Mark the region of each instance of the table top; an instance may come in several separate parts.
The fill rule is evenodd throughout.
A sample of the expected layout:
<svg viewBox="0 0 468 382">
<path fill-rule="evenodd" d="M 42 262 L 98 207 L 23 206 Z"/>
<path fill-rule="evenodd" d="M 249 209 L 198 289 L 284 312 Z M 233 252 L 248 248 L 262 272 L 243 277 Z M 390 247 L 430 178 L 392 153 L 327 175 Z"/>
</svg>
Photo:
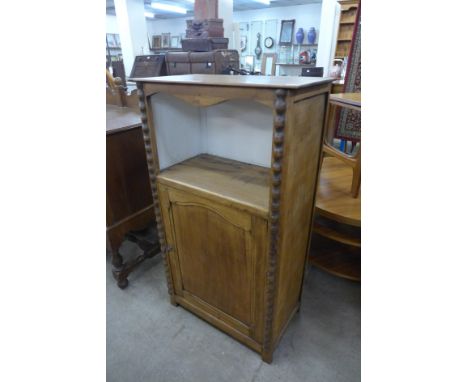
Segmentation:
<svg viewBox="0 0 468 382">
<path fill-rule="evenodd" d="M 361 93 L 337 93 L 335 94 L 330 94 L 330 99 L 329 97 L 330 102 L 339 105 L 349 106 L 353 106 L 355 108 L 359 108 L 360 110 L 361 104 Z"/>
<path fill-rule="evenodd" d="M 361 226 L 361 193 L 356 199 L 351 196 L 351 188 L 353 173 L 352 168 L 335 157 L 324 157 L 321 169 L 318 188 L 317 187 L 316 208 L 321 215 L 338 222 L 355 226 Z"/>
<path fill-rule="evenodd" d="M 141 119 L 140 114 L 131 108 L 115 106 L 116 105 L 106 105 L 106 134 L 111 134 L 120 131 L 122 131 L 141 126 Z"/>
<path fill-rule="evenodd" d="M 333 78 L 321 77 L 308 77 L 286 76 L 233 75 L 205 74 L 189 74 L 187 75 L 181 75 L 141 78 L 130 78 L 131 81 L 150 83 L 173 84 L 200 85 L 217 86 L 246 87 L 284 89 L 297 89 L 315 86 L 333 82 Z"/>
</svg>

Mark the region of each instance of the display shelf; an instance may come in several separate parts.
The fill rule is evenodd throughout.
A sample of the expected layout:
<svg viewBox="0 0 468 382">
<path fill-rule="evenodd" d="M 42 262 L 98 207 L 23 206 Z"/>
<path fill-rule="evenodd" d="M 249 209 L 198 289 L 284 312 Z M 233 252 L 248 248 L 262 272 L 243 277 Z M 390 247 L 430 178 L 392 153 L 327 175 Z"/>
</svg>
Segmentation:
<svg viewBox="0 0 468 382">
<path fill-rule="evenodd" d="M 340 19 L 337 37 L 337 41 L 335 55 L 335 59 L 340 59 L 349 56 L 349 53 L 354 30 L 357 14 L 358 4 L 358 0 L 340 0 L 339 3 L 341 7 L 340 14 Z"/>
<path fill-rule="evenodd" d="M 309 258 L 310 264 L 327 272 L 336 276 L 359 282 L 361 278 L 361 253 L 360 248 L 343 246 L 343 244 L 334 242 L 334 241 L 313 233 L 311 243 L 312 243 Z"/>
<path fill-rule="evenodd" d="M 292 45 L 297 46 L 311 46 L 316 47 L 319 45 L 317 44 L 298 44 L 296 43 Z"/>
<path fill-rule="evenodd" d="M 304 64 L 290 63 L 276 63 L 276 65 L 285 66 L 290 66 L 311 67 L 315 66 L 316 65 L 312 63 L 308 64 Z"/>
<path fill-rule="evenodd" d="M 207 154 L 201 154 L 170 167 L 160 173 L 157 178 L 160 183 L 180 189 L 193 192 L 206 197 L 218 200 L 227 200 L 238 207 L 266 218 L 268 214 L 269 192 L 269 179 L 270 169 L 263 167 L 232 160 Z"/>
</svg>

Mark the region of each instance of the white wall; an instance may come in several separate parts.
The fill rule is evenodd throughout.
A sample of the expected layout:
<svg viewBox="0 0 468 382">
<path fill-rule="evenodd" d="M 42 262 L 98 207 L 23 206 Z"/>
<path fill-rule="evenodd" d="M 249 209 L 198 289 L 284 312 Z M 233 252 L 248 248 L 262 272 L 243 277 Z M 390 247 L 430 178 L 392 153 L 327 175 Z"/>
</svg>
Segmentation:
<svg viewBox="0 0 468 382">
<path fill-rule="evenodd" d="M 183 18 L 163 19 L 154 20 L 150 19 L 146 19 L 147 26 L 147 30 L 151 41 L 151 36 L 156 35 L 160 35 L 163 33 L 171 33 L 171 35 L 179 36 L 183 33 L 185 36 L 186 26 L 186 20 L 190 19 L 192 18 L 184 17 Z"/>
<path fill-rule="evenodd" d="M 236 11 L 233 15 L 233 22 L 239 22 L 262 21 L 274 19 L 278 20 L 277 34 L 275 41 L 279 38 L 280 26 L 281 20 L 288 19 L 296 19 L 294 34 L 300 26 L 307 32 L 310 27 L 315 27 L 318 33 L 317 40 L 320 33 L 321 3 L 286 7 L 278 7 L 244 11 Z M 175 35 L 179 35 L 186 32 L 186 20 L 191 18 L 184 17 L 164 20 L 147 20 L 148 32 L 150 35 L 159 35 L 163 33 L 170 33 Z"/>
<path fill-rule="evenodd" d="M 321 3 L 317 3 L 315 4 L 310 4 L 286 7 L 276 7 L 245 11 L 240 11 L 234 12 L 234 22 L 239 22 L 262 21 L 274 19 L 278 19 L 278 23 L 277 36 L 271 36 L 275 38 L 275 42 L 278 40 L 280 31 L 281 20 L 295 19 L 295 27 L 294 36 L 298 28 L 302 27 L 306 33 L 312 26 L 319 32 L 320 27 Z"/>
<path fill-rule="evenodd" d="M 340 8 L 336 0 L 323 0 L 321 16 L 321 27 L 322 33 L 321 33 L 318 41 L 317 62 L 316 66 L 324 67 L 324 76 L 328 76 L 329 71 L 334 55 L 336 46 L 337 32 L 339 24 Z"/>
<path fill-rule="evenodd" d="M 117 21 L 117 17 L 114 15 L 107 15 L 106 13 L 106 33 L 119 34 L 119 31 Z"/>
</svg>

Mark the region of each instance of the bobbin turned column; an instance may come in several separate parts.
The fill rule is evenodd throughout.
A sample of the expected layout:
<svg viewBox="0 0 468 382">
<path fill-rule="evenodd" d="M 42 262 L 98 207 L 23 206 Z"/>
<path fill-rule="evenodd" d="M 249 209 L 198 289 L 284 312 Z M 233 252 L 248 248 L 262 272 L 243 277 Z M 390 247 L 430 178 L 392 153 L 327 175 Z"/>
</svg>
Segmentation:
<svg viewBox="0 0 468 382">
<path fill-rule="evenodd" d="M 156 219 L 157 229 L 165 270 L 168 290 L 172 305 L 178 305 L 174 299 L 174 290 L 169 263 L 169 259 L 167 257 L 168 253 L 171 249 L 167 246 L 161 214 L 160 203 L 158 195 L 158 191 L 156 181 L 156 177 L 159 170 L 157 155 L 153 150 L 151 139 L 151 134 L 148 122 L 148 117 L 146 100 L 143 89 L 143 84 L 139 81 L 137 85 L 139 101 L 139 108 L 141 113 L 142 127 L 145 148 L 149 175 L 151 188 L 154 204 L 154 210 Z"/>
<path fill-rule="evenodd" d="M 285 118 L 286 110 L 286 102 L 285 98 L 287 93 L 285 89 L 279 89 L 275 91 L 276 99 L 274 105 L 275 113 L 272 152 L 271 184 L 270 205 L 270 244 L 268 258 L 266 297 L 265 327 L 264 336 L 264 341 L 262 355 L 262 360 L 268 363 L 272 363 L 272 334 L 275 296 L 278 250 L 278 240 L 280 209 L 281 179 L 284 139 Z"/>
</svg>

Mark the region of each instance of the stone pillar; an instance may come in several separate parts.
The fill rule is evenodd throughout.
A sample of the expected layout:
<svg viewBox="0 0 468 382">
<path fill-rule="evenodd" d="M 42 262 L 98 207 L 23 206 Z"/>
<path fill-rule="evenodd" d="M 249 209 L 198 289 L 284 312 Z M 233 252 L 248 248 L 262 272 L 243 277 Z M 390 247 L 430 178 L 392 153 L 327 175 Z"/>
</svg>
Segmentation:
<svg viewBox="0 0 468 382">
<path fill-rule="evenodd" d="M 194 20 L 217 19 L 218 17 L 218 0 L 195 0 L 194 9 Z"/>
<path fill-rule="evenodd" d="M 129 76 L 132 68 L 135 56 L 149 53 L 147 29 L 147 25 L 144 13 L 144 2 L 141 0 L 114 0 L 115 7 L 124 64 L 126 75 Z"/>
</svg>

